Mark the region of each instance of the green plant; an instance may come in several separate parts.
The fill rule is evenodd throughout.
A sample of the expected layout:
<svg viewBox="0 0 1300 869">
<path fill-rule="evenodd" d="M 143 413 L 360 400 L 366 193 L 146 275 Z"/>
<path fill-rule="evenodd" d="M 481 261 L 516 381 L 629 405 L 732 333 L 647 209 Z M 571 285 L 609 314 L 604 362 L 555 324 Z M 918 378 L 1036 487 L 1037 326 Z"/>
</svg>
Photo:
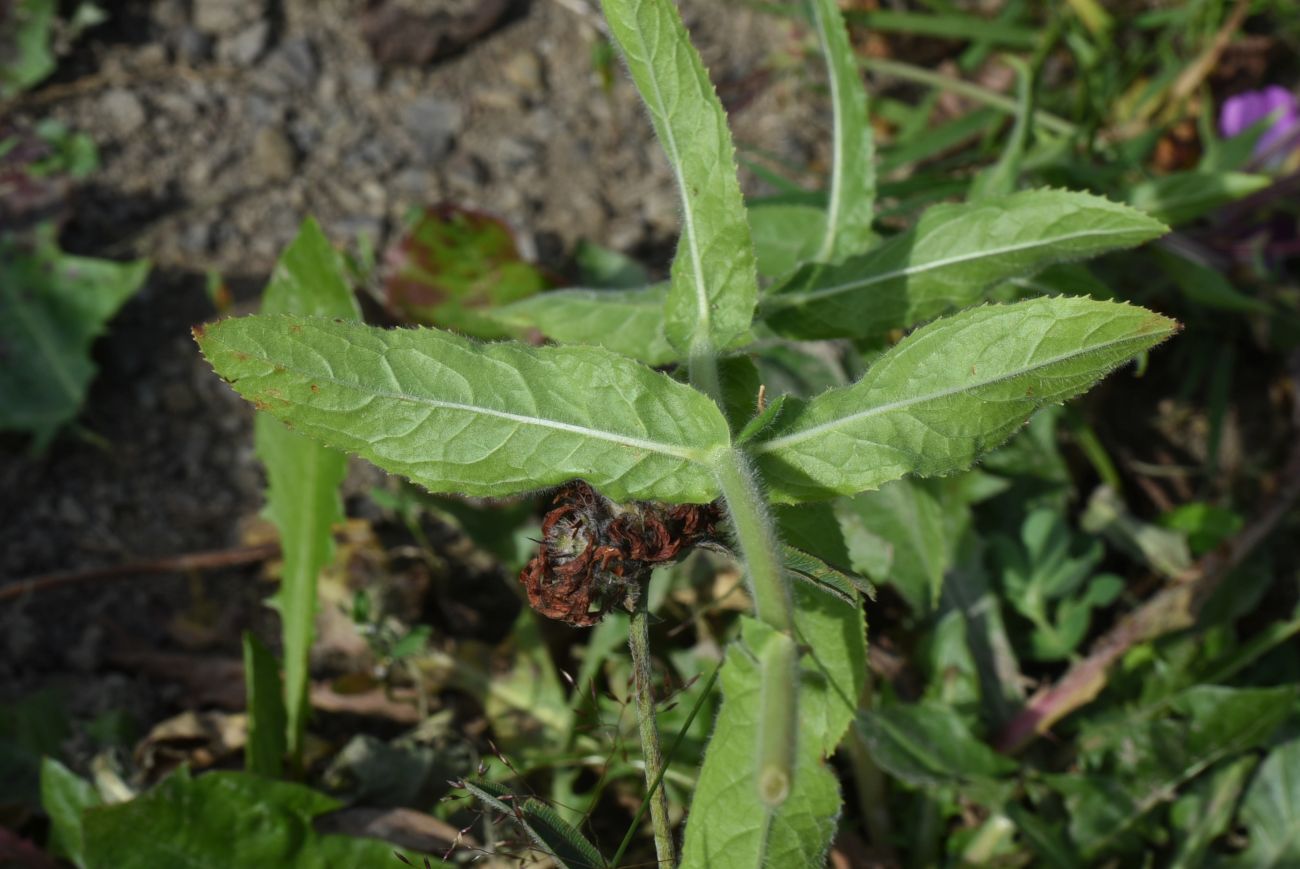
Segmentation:
<svg viewBox="0 0 1300 869">
<path fill-rule="evenodd" d="M 1086 194 L 1043 189 L 1001 194 L 992 183 L 985 199 L 928 209 L 912 229 L 878 243 L 872 227 L 875 194 L 865 102 L 838 10 L 832 0 L 813 0 L 811 16 L 825 50 L 835 109 L 836 168 L 817 220 L 796 221 L 795 254 L 761 293 L 748 213 L 740 193 L 725 115 L 670 0 L 604 0 L 606 17 L 675 172 L 683 209 L 682 234 L 669 285 L 610 294 L 562 291 L 536 296 L 501 310 L 501 323 L 530 324 L 573 343 L 538 348 L 511 342 L 481 344 L 440 330 L 381 330 L 336 319 L 273 314 L 227 320 L 195 331 L 204 354 L 241 395 L 303 436 L 361 456 L 434 491 L 498 497 L 583 479 L 612 502 L 724 503 L 755 608 L 727 652 L 720 678 L 724 700 L 694 791 L 681 860 L 691 866 L 818 865 L 828 849 L 841 803 L 838 786 L 825 761 L 850 729 L 866 684 L 865 626 L 857 589 L 820 563 L 792 571 L 772 507 L 862 493 L 909 475 L 939 476 L 962 470 L 1022 426 L 1037 408 L 1066 400 L 1175 332 L 1173 321 L 1137 307 L 1082 298 L 1040 298 L 943 314 L 981 300 L 993 287 L 1061 263 L 1139 244 L 1165 232 L 1163 224 L 1135 210 Z M 780 339 L 852 338 L 871 363 L 860 379 L 810 397 L 759 390 L 780 353 Z M 649 679 L 643 663 L 636 672 L 649 787 L 659 782 L 657 734 L 649 715 Z M 659 859 L 677 859 L 666 810 L 651 802 Z M 647 614 L 639 605 L 630 625 L 634 659 L 643 661 Z M 689 383 L 652 370 L 635 358 L 678 367 Z M 926 323 L 890 348 L 888 333 Z"/>
</svg>

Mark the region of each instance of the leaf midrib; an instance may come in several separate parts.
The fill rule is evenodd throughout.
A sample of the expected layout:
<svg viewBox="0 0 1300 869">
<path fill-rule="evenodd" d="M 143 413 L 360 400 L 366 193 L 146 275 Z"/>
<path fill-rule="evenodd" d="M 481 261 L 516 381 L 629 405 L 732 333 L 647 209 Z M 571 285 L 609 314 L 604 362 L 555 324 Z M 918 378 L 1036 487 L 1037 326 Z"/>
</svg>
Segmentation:
<svg viewBox="0 0 1300 869">
<path fill-rule="evenodd" d="M 660 84 L 658 74 L 641 26 L 637 23 L 632 28 L 645 59 L 649 82 L 655 101 L 655 111 L 662 117 L 664 144 L 683 205 L 683 235 L 687 241 L 694 279 L 697 315 L 693 331 L 696 342 L 702 338 L 706 342 L 711 332 L 709 303 L 702 260 L 695 228 L 694 199 L 685 181 L 682 166 L 681 154 Z M 667 13 L 670 29 L 672 11 Z"/>
<path fill-rule="evenodd" d="M 237 351 L 213 335 L 215 343 L 223 343 L 232 352 L 239 352 L 252 359 L 284 372 L 290 373 L 306 381 L 324 382 L 375 397 L 404 401 L 435 408 L 466 412 L 559 431 L 563 431 L 638 449 L 679 458 L 699 464 L 707 464 L 714 450 L 704 451 L 582 426 L 538 416 L 533 417 L 481 406 L 440 400 L 405 392 L 366 387 L 336 378 L 332 375 L 306 371 L 259 353 L 252 353 L 242 348 Z"/>
<path fill-rule="evenodd" d="M 1144 333 L 1139 335 L 1130 335 L 1056 356 L 1035 364 L 980 381 L 951 387 L 923 395 L 908 398 L 873 407 L 771 440 L 762 442 L 753 449 L 756 454 L 775 451 L 864 419 L 932 401 L 937 401 L 1029 375 L 1047 368 L 1114 347 L 1132 343 L 1143 343 L 1152 337 L 1154 333 Z"/>
<path fill-rule="evenodd" d="M 834 108 L 832 170 L 826 229 L 818 256 L 822 260 L 828 259 L 834 251 L 842 209 L 844 164 L 845 159 L 847 128 L 840 103 L 840 83 L 832 54 L 831 37 L 827 30 L 833 25 L 827 21 L 825 8 L 815 0 L 811 4 L 816 21 L 819 38 L 826 61 L 831 102 Z"/>
<path fill-rule="evenodd" d="M 1050 246 L 1083 238 L 1133 234 L 1137 230 L 1130 228 L 1103 230 L 1088 230 L 997 248 L 983 248 L 977 251 L 950 257 L 923 264 L 880 273 L 864 278 L 807 292 L 778 293 L 767 298 L 766 302 L 769 307 L 778 308 L 799 306 L 825 298 L 865 288 L 901 277 L 909 277 L 937 269 L 985 258 Z"/>
</svg>

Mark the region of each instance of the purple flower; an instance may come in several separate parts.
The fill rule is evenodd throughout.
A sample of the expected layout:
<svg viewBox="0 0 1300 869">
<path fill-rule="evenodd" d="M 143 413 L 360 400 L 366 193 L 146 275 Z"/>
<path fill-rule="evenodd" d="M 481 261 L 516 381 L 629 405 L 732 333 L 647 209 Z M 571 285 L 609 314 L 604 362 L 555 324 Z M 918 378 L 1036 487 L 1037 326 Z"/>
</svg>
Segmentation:
<svg viewBox="0 0 1300 869">
<path fill-rule="evenodd" d="M 1300 135 L 1300 108 L 1294 95 L 1280 86 L 1272 85 L 1262 90 L 1245 92 L 1227 99 L 1222 106 L 1219 121 L 1220 130 L 1223 136 L 1229 138 L 1239 135 L 1258 122 L 1272 116 L 1273 122 L 1256 144 L 1254 154 L 1259 156 L 1273 151 L 1274 146 L 1286 139 L 1293 139 Z"/>
</svg>

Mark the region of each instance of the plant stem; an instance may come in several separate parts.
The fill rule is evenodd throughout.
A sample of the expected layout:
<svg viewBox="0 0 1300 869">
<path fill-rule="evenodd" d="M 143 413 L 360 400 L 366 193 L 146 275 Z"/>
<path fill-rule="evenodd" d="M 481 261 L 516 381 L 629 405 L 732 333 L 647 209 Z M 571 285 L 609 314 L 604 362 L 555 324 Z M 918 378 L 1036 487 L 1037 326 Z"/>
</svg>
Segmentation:
<svg viewBox="0 0 1300 869">
<path fill-rule="evenodd" d="M 673 867 L 676 863 L 675 850 L 669 818 L 666 791 L 660 785 L 664 764 L 656 721 L 649 639 L 648 589 L 640 595 L 630 621 L 629 640 L 633 670 L 633 680 L 638 710 L 638 721 L 652 823 L 659 867 Z"/>
<path fill-rule="evenodd" d="M 694 387 L 710 397 L 720 408 L 724 406 L 716 354 L 712 345 L 706 341 L 697 341 L 692 346 L 688 362 L 689 381 Z"/>
<path fill-rule="evenodd" d="M 719 462 L 715 469 L 734 529 L 742 560 L 745 566 L 757 618 L 775 629 L 792 635 L 793 620 L 791 599 L 782 571 L 782 560 L 776 546 L 777 534 L 765 501 L 755 482 L 747 457 L 740 450 L 731 449 Z"/>
<path fill-rule="evenodd" d="M 868 70 L 955 93 L 1012 115 L 1018 110 L 1016 100 L 978 85 L 903 62 L 879 58 L 867 58 L 862 60 L 862 65 Z M 1074 124 L 1058 116 L 1042 110 L 1035 110 L 1032 114 L 1033 122 L 1042 128 L 1061 135 L 1070 136 L 1079 132 L 1079 128 Z"/>
</svg>

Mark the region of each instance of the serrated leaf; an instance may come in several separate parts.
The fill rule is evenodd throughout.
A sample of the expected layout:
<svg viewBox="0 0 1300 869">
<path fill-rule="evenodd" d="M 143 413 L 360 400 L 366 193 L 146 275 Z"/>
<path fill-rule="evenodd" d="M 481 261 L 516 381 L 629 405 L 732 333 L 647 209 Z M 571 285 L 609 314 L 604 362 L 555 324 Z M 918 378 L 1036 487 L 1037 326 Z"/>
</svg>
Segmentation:
<svg viewBox="0 0 1300 869">
<path fill-rule="evenodd" d="M 1271 182 L 1269 176 L 1236 172 L 1198 171 L 1178 173 L 1142 182 L 1131 188 L 1126 197 L 1129 204 L 1171 225 L 1186 223 L 1209 212 L 1218 207 L 1267 187 Z"/>
<path fill-rule="evenodd" d="M 864 251 L 873 241 L 872 222 L 874 214 L 875 189 L 874 142 L 868 116 L 867 95 L 849 39 L 844 20 L 836 0 L 809 0 L 809 10 L 826 62 L 834 119 L 832 174 L 829 187 L 823 239 L 816 254 L 818 260 L 830 262 Z"/>
<path fill-rule="evenodd" d="M 742 444 L 756 437 L 773 424 L 780 414 L 787 396 L 783 394 L 770 401 L 764 409 L 749 420 L 736 436 L 736 444 Z"/>
<path fill-rule="evenodd" d="M 998 199 L 955 205 L 938 205 L 927 210 L 911 230 L 862 255 L 833 266 L 805 265 L 764 299 L 760 314 L 769 325 L 783 335 L 799 338 L 870 337 L 915 324 L 950 309 L 976 302 L 984 290 L 1001 281 L 1033 273 L 1056 262 L 1080 259 L 1139 244 L 1165 234 L 1167 227 L 1135 209 L 1088 194 L 1053 190 L 1031 190 Z"/>
<path fill-rule="evenodd" d="M 1269 753 L 1248 786 L 1241 810 L 1241 820 L 1246 826 L 1250 847 L 1235 860 L 1223 862 L 1229 866 L 1254 869 L 1272 869 L 1300 865 L 1300 798 L 1300 738 L 1281 745 Z"/>
<path fill-rule="evenodd" d="M 835 596 L 845 604 L 858 605 L 860 595 L 875 600 L 875 588 L 863 578 L 831 565 L 815 555 L 787 544 L 781 546 L 784 571 L 795 580 L 807 583 L 821 592 Z"/>
<path fill-rule="evenodd" d="M 82 824 L 82 814 L 87 809 L 101 804 L 101 799 L 92 784 L 82 779 L 56 760 L 45 756 L 41 761 L 40 778 L 41 806 L 50 819 L 50 833 L 49 848 L 55 855 L 65 857 L 80 868 L 85 866 Z"/>
<path fill-rule="evenodd" d="M 270 602 L 281 613 L 284 654 L 284 723 L 287 749 L 291 757 L 299 758 L 308 708 L 308 657 L 313 638 L 319 574 L 333 558 L 332 526 L 344 520 L 339 488 L 346 473 L 346 457 L 281 424 L 264 414 L 255 419 L 255 449 L 267 472 L 266 514 L 280 531 L 283 564 L 280 587 Z M 344 263 L 315 220 L 308 219 L 278 261 L 263 295 L 262 313 L 274 315 L 287 314 L 357 320 L 360 312 L 347 280 Z"/>
<path fill-rule="evenodd" d="M 691 44 L 677 8 L 671 0 L 601 0 L 606 19 L 645 104 L 675 176 L 682 205 L 682 232 L 672 269 L 671 287 L 665 307 L 666 335 L 681 353 L 694 347 L 723 349 L 748 334 L 757 295 L 757 275 L 752 241 L 736 173 L 734 150 L 724 111 L 695 48 Z"/>
<path fill-rule="evenodd" d="M 96 369 L 89 355 L 92 344 L 118 309 L 143 285 L 150 267 L 146 261 L 123 263 L 63 254 L 48 237 L 29 248 L 0 241 L 0 429 L 13 429 L 32 433 L 36 450 L 42 449 L 59 429 L 76 416 Z"/>
<path fill-rule="evenodd" d="M 343 866 L 384 866 L 394 863 L 393 845 L 380 840 L 316 834 L 311 819 L 339 807 L 338 801 L 302 785 L 274 781 L 247 773 L 215 772 L 192 778 L 183 767 L 149 792 L 128 802 L 89 809 L 84 816 L 86 865 L 92 869 L 207 869 L 224 866 L 291 866 L 309 869 Z M 446 865 L 433 860 L 430 865 Z"/>
<path fill-rule="evenodd" d="M 721 674 L 723 702 L 700 772 L 687 824 L 681 865 L 745 869 L 761 866 L 822 867 L 840 807 L 839 787 L 823 761 L 823 750 L 831 735 L 827 728 L 844 701 L 826 690 L 827 679 L 810 671 L 808 655 L 801 662 L 799 717 L 792 787 L 788 799 L 777 809 L 771 810 L 759 800 L 757 759 L 762 741 L 760 660 L 766 643 L 773 640 L 776 632 L 762 623 L 742 617 L 742 642 L 731 644 Z M 843 642 L 838 631 L 809 631 L 800 629 L 809 639 L 832 643 Z M 847 652 L 843 647 L 838 652 L 827 649 L 825 655 L 837 657 Z M 808 586 L 796 584 L 795 592 Z"/>
<path fill-rule="evenodd" d="M 319 319 L 287 317 L 247 317 L 219 322 L 197 335 L 200 345 L 215 369 L 256 405 L 327 445 L 353 452 L 432 491 L 494 496 L 533 490 L 581 477 L 618 502 L 637 499 L 703 503 L 719 494 L 711 465 L 730 440 L 726 422 L 715 404 L 695 390 L 610 351 L 587 347 L 529 347 L 512 343 L 480 344 L 440 330 L 387 330 Z"/>
<path fill-rule="evenodd" d="M 824 393 L 797 410 L 789 407 L 761 441 L 751 447 L 774 501 L 786 502 L 860 492 L 907 474 L 940 475 L 968 466 L 982 453 L 1000 444 L 1039 407 L 1080 394 L 1108 372 L 1175 333 L 1177 323 L 1143 309 L 1114 303 L 1064 298 L 1031 300 L 1007 306 L 985 306 L 942 319 L 920 329 L 882 356 L 856 385 Z"/>
<path fill-rule="evenodd" d="M 666 284 L 633 289 L 601 290 L 578 288 L 547 292 L 486 312 L 492 319 L 514 331 L 536 329 L 548 338 L 563 343 L 599 346 L 654 366 L 665 365 L 681 358 L 665 337 L 662 311 L 669 291 Z"/>
<path fill-rule="evenodd" d="M 504 815 L 517 821 L 537 846 L 550 855 L 565 869 L 595 869 L 608 865 L 599 851 L 574 828 L 562 819 L 557 812 L 534 798 L 522 799 L 494 781 L 468 780 L 462 784 L 474 797 Z"/>
</svg>

